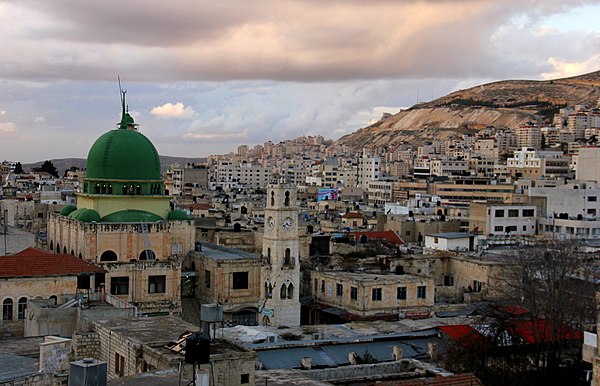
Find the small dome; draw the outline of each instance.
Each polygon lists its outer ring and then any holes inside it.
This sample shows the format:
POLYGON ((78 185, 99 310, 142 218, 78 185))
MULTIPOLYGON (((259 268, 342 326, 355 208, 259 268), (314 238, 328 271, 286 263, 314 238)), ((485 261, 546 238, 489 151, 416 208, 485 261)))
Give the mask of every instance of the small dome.
POLYGON ((96 211, 92 209, 82 208, 74 211, 69 214, 68 217, 84 222, 99 222, 101 221, 100 216, 96 211))
POLYGON ((168 220, 177 221, 188 220, 188 217, 186 212, 182 210, 174 210, 170 212, 169 211, 167 218, 168 220))
POLYGON ((101 222, 112 222, 116 223, 131 222, 153 222, 165 220, 163 218, 156 214, 147 211, 139 210, 128 209, 112 213, 107 215, 102 218, 101 222))
POLYGON ((67 205, 61 209, 60 214, 60 215, 67 216, 76 210, 77 210, 77 207, 74 205, 67 205))

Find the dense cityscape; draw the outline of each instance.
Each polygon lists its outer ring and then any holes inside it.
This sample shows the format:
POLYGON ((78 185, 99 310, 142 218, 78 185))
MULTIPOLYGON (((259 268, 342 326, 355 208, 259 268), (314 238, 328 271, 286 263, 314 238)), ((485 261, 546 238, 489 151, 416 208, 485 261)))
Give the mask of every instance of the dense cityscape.
POLYGON ((231 386, 262 385, 411 386, 600 385, 599 319, 600 275, 600 4, 596 1, 521 0, 491 1, 368 1, 259 0, 253 3, 176 0, 117 2, 0 2, 0 378, 1 386, 231 386))

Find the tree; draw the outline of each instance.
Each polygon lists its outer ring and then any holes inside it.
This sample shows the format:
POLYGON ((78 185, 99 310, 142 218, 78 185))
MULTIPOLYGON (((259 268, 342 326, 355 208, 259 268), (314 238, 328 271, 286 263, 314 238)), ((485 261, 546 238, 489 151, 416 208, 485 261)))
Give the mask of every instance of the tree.
POLYGON ((14 173, 17 174, 22 174, 24 172, 22 166, 23 165, 19 162, 16 162, 14 169, 14 173))
POLYGON ((531 362, 537 371, 550 376, 558 372, 559 368, 566 356, 570 356, 570 346, 580 333, 584 325, 594 323, 596 319, 595 298, 597 276, 593 271, 594 258, 582 252, 577 243, 570 241, 553 241, 531 247, 516 248, 509 257, 515 268, 505 279, 507 289, 518 296, 512 298, 513 304, 519 304, 528 310, 530 337, 533 341, 531 362))
POLYGON ((46 172, 57 178, 58 178, 58 172, 51 161, 47 160, 38 168, 33 169, 36 171, 42 172, 46 172))

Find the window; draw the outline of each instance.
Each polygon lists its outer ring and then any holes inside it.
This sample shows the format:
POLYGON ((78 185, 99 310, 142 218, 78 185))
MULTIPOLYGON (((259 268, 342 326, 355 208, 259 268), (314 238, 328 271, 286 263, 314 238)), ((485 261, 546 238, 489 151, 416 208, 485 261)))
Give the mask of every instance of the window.
POLYGON ((502 226, 495 226, 494 229, 495 232, 502 232, 504 229, 504 227, 502 226))
POLYGON ((125 276, 126 277, 113 277, 109 280, 111 281, 110 288, 110 293, 113 295, 125 295, 129 293, 129 277, 125 276))
POLYGON ((351 287, 350 292, 350 298, 353 300, 357 300, 358 296, 358 291, 357 287, 351 287))
POLYGON ((13 320, 13 300, 11 299, 5 299, 3 302, 2 320, 13 320))
POLYGON ((119 353, 115 352, 115 360, 114 362, 115 374, 119 376, 120 377, 124 376, 125 364, 125 360, 124 356, 120 355, 119 353))
POLYGON ((406 300, 407 298, 407 288, 405 287, 397 287, 397 299, 400 300, 406 300))
POLYGON ((25 319, 25 311, 27 307, 27 298, 25 297, 23 297, 19 299, 18 304, 18 319, 21 320, 25 319))
POLYGON ((523 217, 534 217, 534 209, 523 209, 522 214, 523 217))
POLYGON ((434 243, 437 244, 439 243, 439 238, 438 237, 434 237, 434 243))
POLYGON ((444 278, 444 286, 453 286, 454 284, 454 279, 452 275, 445 275, 444 278))
POLYGON ((588 196, 587 199, 588 202, 595 202, 597 201, 597 197, 595 196, 588 196))
POLYGON ((240 383, 243 384, 248 384, 249 382, 249 374, 241 374, 240 377, 240 383))
POLYGON ((343 296, 343 285, 338 283, 337 285, 336 283, 336 296, 340 297, 343 296))
POLYGON ((100 257, 100 262, 115 261, 119 260, 118 259, 117 255, 114 251, 108 250, 104 252, 103 252, 100 257))
POLYGON ((207 270, 205 270, 205 286, 206 288, 210 288, 211 286, 211 271, 207 270))
POLYGON ((420 299, 426 299, 426 286, 417 286, 417 298, 420 299))
POLYGON ((519 217, 519 210, 517 209, 509 209, 508 212, 508 217, 519 217))
POLYGON ((381 301, 382 299, 382 288, 373 288, 372 291, 372 300, 375 301, 381 301))
POLYGON ((500 209, 496 210, 495 209, 495 213, 494 217, 498 218, 499 217, 504 217, 504 210, 500 209))
POLYGON ((324 293, 325 291, 325 281, 323 280, 321 280, 321 292, 324 293))
POLYGON ((248 272, 234 272, 233 275, 233 289, 248 289, 248 272))
POLYGON ((149 276, 148 281, 148 293, 165 293, 166 281, 166 276, 164 275, 159 275, 155 276, 149 276))
POLYGON ((517 226, 508 226, 506 227, 505 228, 505 232, 509 233, 510 232, 517 232, 517 226))
POLYGON ((473 292, 481 292, 482 288, 482 282, 475 280, 473 282, 473 292))

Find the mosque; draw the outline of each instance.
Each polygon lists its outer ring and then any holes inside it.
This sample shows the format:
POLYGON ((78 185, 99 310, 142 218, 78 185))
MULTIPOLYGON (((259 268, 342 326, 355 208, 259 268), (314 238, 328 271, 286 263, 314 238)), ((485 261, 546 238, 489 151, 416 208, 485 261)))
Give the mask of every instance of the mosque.
POLYGON ((177 314, 181 313, 181 261, 194 248, 195 230, 193 221, 189 220, 185 212, 171 209, 170 198, 161 178, 161 167, 158 152, 150 140, 138 131, 138 126, 127 110, 125 102, 125 91, 121 91, 122 117, 116 129, 106 132, 97 139, 89 151, 87 158, 87 175, 83 182, 81 192, 77 193, 77 206, 67 204, 59 214, 50 214, 47 227, 48 247, 53 252, 73 255, 98 265, 108 272, 91 284, 91 288, 108 296, 113 296, 136 306, 140 315, 177 314))

